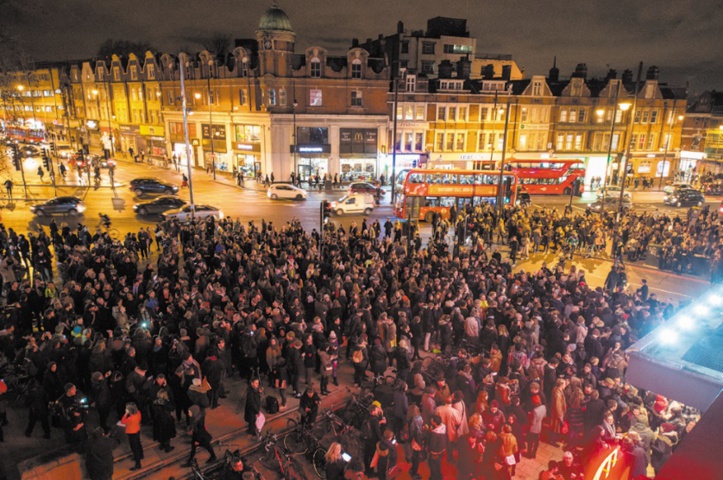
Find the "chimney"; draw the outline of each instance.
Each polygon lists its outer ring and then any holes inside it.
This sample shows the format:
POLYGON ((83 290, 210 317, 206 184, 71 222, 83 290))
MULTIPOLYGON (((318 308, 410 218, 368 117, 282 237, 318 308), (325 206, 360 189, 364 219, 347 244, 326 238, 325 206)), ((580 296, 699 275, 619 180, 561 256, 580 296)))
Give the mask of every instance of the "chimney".
POLYGON ((607 74, 605 80, 608 81, 612 79, 616 79, 617 77, 617 71, 613 69, 610 69, 607 74))
POLYGON ((555 55, 553 62, 553 66, 549 71, 549 75, 548 75, 550 83, 555 83, 559 81, 559 70, 556 66, 556 57, 555 55))
POLYGON ((452 78, 452 73, 454 68, 452 64, 449 60, 443 60, 438 67, 438 74, 439 78, 446 78, 444 79, 452 78))
POLYGON ((576 67, 575 71, 572 76, 573 77, 577 77, 581 78, 586 79, 587 75, 587 65, 584 63, 578 63, 576 67))
POLYGON ((495 74, 494 65, 492 64, 487 64, 486 66, 482 67, 481 74, 482 75, 484 79, 493 79, 495 74))
POLYGON ((511 65, 503 65, 502 68, 502 78, 505 80, 509 81, 511 78, 511 65))
POLYGON ((353 38, 352 41, 352 48, 356 48, 359 47, 359 42, 358 38, 353 38))
POLYGON ((648 80, 658 80, 660 71, 658 67, 656 66, 652 66, 648 68, 646 78, 648 80))
POLYGON ((457 62, 457 77, 460 78, 469 79, 471 71, 471 63, 468 58, 464 57, 457 62))
POLYGON ((622 75, 622 83, 624 84, 628 84, 628 85, 633 83, 633 74, 631 70, 629 69, 625 69, 622 75))
POLYGON ((402 21, 399 21, 397 25, 397 33, 399 34, 403 34, 404 32, 404 25, 402 21))
POLYGON ((371 44, 372 40, 371 38, 367 38, 366 40, 366 44, 368 45, 371 44))

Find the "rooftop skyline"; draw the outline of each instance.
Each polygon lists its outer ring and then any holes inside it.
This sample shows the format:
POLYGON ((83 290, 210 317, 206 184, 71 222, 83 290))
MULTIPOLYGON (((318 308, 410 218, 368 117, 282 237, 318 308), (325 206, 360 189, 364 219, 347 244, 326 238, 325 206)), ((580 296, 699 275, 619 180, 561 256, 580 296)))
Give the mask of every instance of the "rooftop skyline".
MULTIPOLYGON (((570 76, 577 63, 587 63, 590 77, 603 77, 608 69, 636 71, 638 62, 643 61, 646 67, 657 65, 661 72, 660 81, 682 87, 689 81, 691 93, 721 88, 720 80, 723 76, 723 52, 719 47, 723 12, 717 0, 670 2, 541 2, 533 0, 519 0, 512 5, 505 3, 485 5, 467 0, 454 0, 441 4, 427 0, 389 2, 370 0, 362 6, 350 0, 339 0, 330 4, 316 0, 301 2, 279 1, 278 5, 289 17, 297 37, 297 53, 312 45, 324 46, 332 53, 342 53, 350 47, 353 37, 361 41, 395 33, 398 20, 403 21, 406 31, 425 30, 427 19, 440 16, 466 19, 470 36, 477 38, 477 53, 510 53, 527 76, 547 73, 555 56, 562 77, 570 76)), ((240 2, 229 0, 122 1, 92 2, 88 0, 0 0, 0 25, 33 60, 75 60, 95 57, 101 44, 108 39, 147 42, 158 52, 199 51, 214 37, 253 38, 259 19, 272 2, 240 2)))

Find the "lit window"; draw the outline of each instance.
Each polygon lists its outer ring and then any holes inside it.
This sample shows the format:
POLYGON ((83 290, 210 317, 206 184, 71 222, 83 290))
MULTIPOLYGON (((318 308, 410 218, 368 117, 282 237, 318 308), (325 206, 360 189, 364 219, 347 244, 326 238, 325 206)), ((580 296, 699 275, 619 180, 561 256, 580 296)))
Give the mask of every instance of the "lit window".
POLYGON ((276 91, 275 89, 269 89, 268 92, 268 105, 270 106, 274 106, 277 104, 276 91))
POLYGON ((312 89, 309 93, 309 105, 312 106, 322 106, 322 90, 318 89, 312 89))

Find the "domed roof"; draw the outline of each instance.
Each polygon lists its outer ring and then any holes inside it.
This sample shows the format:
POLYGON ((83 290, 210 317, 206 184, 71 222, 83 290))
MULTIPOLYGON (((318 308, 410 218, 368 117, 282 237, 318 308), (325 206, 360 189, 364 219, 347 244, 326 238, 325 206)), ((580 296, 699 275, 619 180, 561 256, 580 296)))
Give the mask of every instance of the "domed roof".
POLYGON ((286 13, 275 4, 273 4, 264 14, 261 18, 259 24, 258 29, 264 31, 276 30, 277 31, 287 31, 294 32, 290 21, 286 13))

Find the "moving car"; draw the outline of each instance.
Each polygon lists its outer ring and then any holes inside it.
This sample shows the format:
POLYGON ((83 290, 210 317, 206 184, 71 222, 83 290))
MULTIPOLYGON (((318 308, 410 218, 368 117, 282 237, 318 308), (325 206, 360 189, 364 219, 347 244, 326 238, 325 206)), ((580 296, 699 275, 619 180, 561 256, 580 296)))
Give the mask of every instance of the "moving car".
POLYGON ((278 184, 274 184, 269 187, 267 191, 267 196, 273 200, 282 199, 307 200, 307 191, 290 184, 280 183, 278 184))
POLYGON ((370 215, 373 211, 375 206, 374 199, 371 194, 351 194, 343 196, 339 201, 330 202, 330 210, 338 215, 342 215, 350 213, 362 213, 365 215, 370 215))
POLYGON ((668 194, 672 194, 673 193, 677 190, 686 189, 694 189, 694 187, 687 183, 677 182, 672 184, 666 185, 663 189, 664 193, 668 194))
POLYGON ((140 215, 159 214, 170 210, 182 208, 187 202, 179 197, 173 196, 162 196, 149 201, 135 204, 133 207, 134 212, 140 215))
POLYGON ((116 167, 117 163, 115 159, 111 157, 111 158, 106 159, 105 157, 101 157, 100 160, 100 166, 101 168, 105 168, 116 167))
POLYGON ((367 182, 352 182, 348 188, 348 194, 358 193, 362 193, 375 195, 379 189, 381 194, 384 195, 384 190, 371 183, 367 182))
POLYGON ((38 147, 30 145, 25 145, 19 148, 19 149, 21 153, 23 156, 28 158, 33 157, 40 157, 41 155, 41 151, 38 147))
POLYGON ((664 204, 677 207, 698 205, 696 206, 702 206, 705 202, 705 197, 700 191, 692 189, 680 189, 668 195, 664 198, 664 204))
MULTIPOLYGON (((596 194, 598 199, 602 199, 604 195, 606 198, 611 197, 616 198, 620 197, 621 188, 618 186, 605 186, 597 189, 596 194)), ((624 198, 630 199, 630 194, 628 190, 623 193, 624 198)))
MULTIPOLYGON (((598 213, 605 211, 608 212, 614 212, 618 210, 620 204, 619 191, 617 196, 605 197, 604 202, 602 198, 590 204, 589 207, 593 212, 598 213)), ((632 208, 632 204, 629 198, 623 197, 622 207, 624 211, 628 211, 632 208)))
POLYGON ((129 187, 137 196, 141 196, 145 194, 161 194, 172 195, 177 193, 179 189, 178 185, 173 185, 162 181, 156 178, 138 178, 131 181, 129 187))
POLYGON ((66 160, 72 157, 76 152, 77 151, 73 149, 69 146, 65 145, 60 145, 62 146, 56 146, 55 152, 57 157, 60 159, 66 159, 66 160))
MULTIPOLYGON (((224 215, 222 211, 215 207, 207 205, 195 205, 195 211, 194 218, 204 219, 208 217, 213 217, 218 220, 223 219, 224 215)), ((191 219, 191 205, 187 205, 179 209, 169 211, 161 214, 161 215, 164 220, 171 219, 175 219, 181 222, 185 222, 191 219)))
POLYGON ((82 213, 86 210, 86 206, 80 198, 73 196, 62 196, 60 197, 56 197, 45 202, 30 207, 30 211, 39 217, 47 215, 52 215, 56 214, 63 215, 75 216, 80 213, 82 213))

